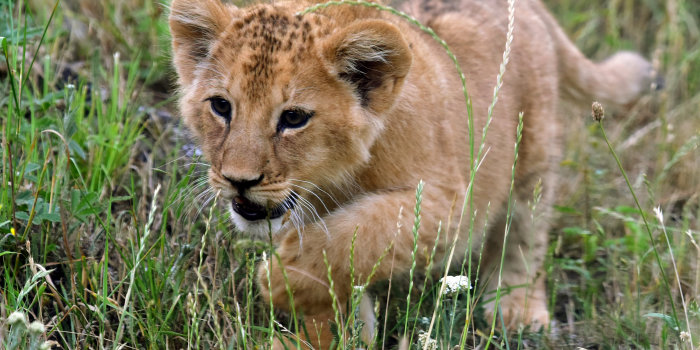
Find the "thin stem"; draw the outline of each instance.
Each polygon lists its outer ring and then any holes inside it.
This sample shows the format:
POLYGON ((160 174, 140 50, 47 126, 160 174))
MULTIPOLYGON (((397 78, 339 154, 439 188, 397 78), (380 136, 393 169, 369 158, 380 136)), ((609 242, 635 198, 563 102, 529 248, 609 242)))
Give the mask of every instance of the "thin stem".
POLYGON ((649 236, 650 242, 654 252, 665 287, 666 286, 665 290, 670 302, 674 320, 678 325, 678 318, 668 279, 664 270, 663 266, 650 226, 629 179, 625 171, 619 158, 613 148, 607 136, 604 128, 602 124, 602 118, 599 118, 598 123, 603 137, 623 176, 644 223, 647 232, 649 236))
POLYGON ((157 207, 157 200, 160 189, 160 184, 158 184, 154 192, 152 201, 151 208, 145 228, 145 231, 139 243, 139 247, 134 264, 130 273, 130 281, 124 301, 124 305, 122 309, 123 313, 119 319, 119 323, 114 343, 114 349, 116 349, 120 343, 123 334, 124 320, 127 314, 132 314, 126 311, 129 306, 130 300, 135 282, 136 272, 137 270, 145 249, 147 240, 151 232, 151 226, 154 220, 157 207))
POLYGON ((422 195, 424 184, 425 183, 421 180, 418 185, 416 191, 416 202, 414 212, 414 224, 412 232, 413 234, 413 249, 411 253, 411 267, 409 271, 409 287, 407 295, 407 299, 406 314, 404 326, 404 338, 407 332, 410 309, 410 304, 411 294, 414 284, 413 279, 416 266, 416 257, 418 246, 418 239, 421 217, 421 211, 422 195))

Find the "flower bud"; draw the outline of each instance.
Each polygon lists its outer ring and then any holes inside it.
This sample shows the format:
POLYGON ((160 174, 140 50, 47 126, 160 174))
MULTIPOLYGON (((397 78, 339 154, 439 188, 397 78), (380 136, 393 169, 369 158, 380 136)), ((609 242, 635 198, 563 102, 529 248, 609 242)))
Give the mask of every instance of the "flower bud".
POLYGON ((592 103, 592 116, 595 121, 600 122, 604 117, 604 109, 601 103, 600 103, 596 101, 592 103))

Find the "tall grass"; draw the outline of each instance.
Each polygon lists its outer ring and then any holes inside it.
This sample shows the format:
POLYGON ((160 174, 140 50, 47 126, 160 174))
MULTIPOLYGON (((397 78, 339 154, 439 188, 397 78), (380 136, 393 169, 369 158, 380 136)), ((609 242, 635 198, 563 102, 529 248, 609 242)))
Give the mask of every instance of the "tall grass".
MULTIPOLYGON (((200 207, 215 194, 204 192, 200 165, 182 150, 182 130, 170 116, 173 112, 165 8, 143 0, 81 2, 44 0, 0 0, 0 102, 3 187, 0 193, 0 348, 35 348, 47 339, 67 348, 264 348, 289 330, 300 333, 295 314, 285 315, 262 303, 255 282, 255 265, 269 255, 266 244, 235 236, 224 211, 215 206, 200 207), (29 331, 30 322, 45 326, 29 331)), ((699 271, 700 189, 700 33, 697 17, 700 3, 680 0, 634 2, 626 0, 580 2, 565 0, 546 2, 576 43, 589 55, 600 59, 619 49, 641 50, 652 59, 665 79, 665 89, 648 95, 622 114, 610 114, 604 131, 579 112, 566 112, 566 147, 560 188, 546 271, 554 324, 550 332, 524 328, 515 334, 504 334, 482 315, 485 292, 477 285, 445 293, 447 283, 431 282, 431 277, 414 273, 409 290, 392 280, 390 298, 378 304, 374 348, 396 346, 403 335, 413 348, 476 348, 490 342, 490 348, 697 348, 700 337, 699 271), (667 215, 651 214, 655 208, 667 215)), ((361 346, 362 321, 351 312, 336 330, 338 341, 346 347, 361 346)), ((358 280, 349 310, 356 310, 363 291, 383 288, 358 280)), ((439 235, 449 235, 456 224, 448 223, 439 235)), ((479 160, 478 143, 464 146, 475 150, 473 160, 479 160)), ((470 261, 460 273, 474 275, 470 261)))

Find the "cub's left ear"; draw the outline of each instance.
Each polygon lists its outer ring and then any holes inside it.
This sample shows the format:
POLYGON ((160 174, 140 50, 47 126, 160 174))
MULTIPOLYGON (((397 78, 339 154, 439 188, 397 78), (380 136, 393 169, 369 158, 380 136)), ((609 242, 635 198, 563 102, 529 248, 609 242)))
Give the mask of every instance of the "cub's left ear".
POLYGON ((352 85, 363 106, 378 114, 385 111, 393 105, 412 63, 412 55, 403 36, 395 25, 379 20, 366 20, 351 24, 338 33, 332 35, 324 44, 322 48, 322 55, 331 67, 331 73, 352 85))

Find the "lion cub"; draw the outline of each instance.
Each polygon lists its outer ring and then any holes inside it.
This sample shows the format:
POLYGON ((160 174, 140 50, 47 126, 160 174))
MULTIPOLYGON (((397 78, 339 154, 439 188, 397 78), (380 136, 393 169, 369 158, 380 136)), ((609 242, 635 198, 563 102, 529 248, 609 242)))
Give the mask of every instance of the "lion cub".
MULTIPOLYGON (((503 286, 528 286, 514 289, 500 300, 506 323, 512 327, 522 323, 545 325, 549 322, 543 278, 539 273, 547 244, 547 214, 555 186, 559 153, 557 108, 560 98, 587 104, 596 99, 607 104, 625 104, 635 100, 648 84, 651 72, 649 63, 635 53, 620 53, 599 64, 586 59, 567 38, 539 0, 518 0, 515 9, 515 32, 504 80, 487 134, 483 158, 471 160, 466 105, 456 68, 440 45, 428 35, 393 15, 364 6, 339 5, 300 15, 313 2, 295 1, 258 4, 239 9, 216 0, 173 0, 170 21, 174 59, 182 94, 180 105, 185 124, 192 130, 210 164, 209 181, 227 203, 237 229, 259 237, 273 236, 279 257, 260 267, 259 282, 263 296, 282 308, 290 308, 282 267, 286 271, 296 310, 305 313, 309 331, 321 326, 321 335, 311 335, 313 345, 327 346, 331 342, 327 321, 334 318, 324 253, 331 266, 336 295, 342 312, 350 295, 350 246, 355 233, 354 266, 356 282, 366 279, 387 246, 393 249, 375 272, 374 282, 405 274, 411 267, 413 244, 412 228, 416 186, 423 179, 422 219, 418 239, 418 253, 432 252, 440 223, 453 223, 437 242, 435 262, 443 261, 458 234, 455 261, 461 261, 470 248, 474 257, 482 256, 482 277, 486 290, 495 290, 503 243, 519 112, 524 114, 524 126, 515 175, 512 216, 502 273, 503 286), (457 227, 470 180, 470 161, 478 163, 471 206, 466 206, 462 225, 457 227), (534 221, 528 204, 539 181, 543 189, 534 221), (469 238, 471 216, 474 228, 469 238)), ((475 144, 480 145, 506 41, 507 5, 506 1, 447 1, 414 0, 404 6, 448 43, 463 67, 473 108, 475 144)))

